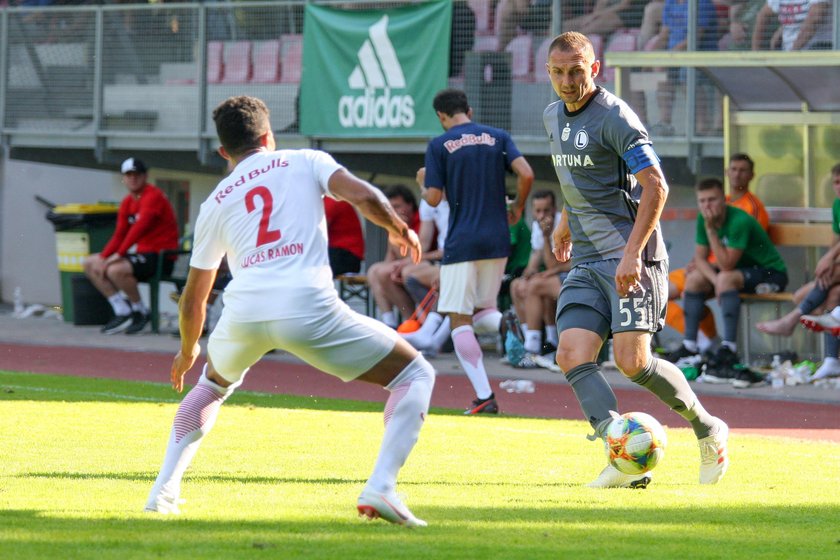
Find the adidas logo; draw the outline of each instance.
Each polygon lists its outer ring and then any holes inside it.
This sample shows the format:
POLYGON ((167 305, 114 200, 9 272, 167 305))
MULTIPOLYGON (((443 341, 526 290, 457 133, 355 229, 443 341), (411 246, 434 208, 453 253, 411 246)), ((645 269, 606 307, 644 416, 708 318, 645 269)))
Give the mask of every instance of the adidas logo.
POLYGON ((385 15, 368 29, 369 37, 364 41, 357 54, 359 62, 348 77, 348 86, 354 90, 363 90, 363 95, 343 95, 339 101, 339 120, 342 127, 347 128, 356 127, 397 128, 413 126, 415 121, 414 101, 411 95, 392 95, 392 90, 405 90, 406 84, 404 74, 395 50, 387 33, 388 16, 385 15))

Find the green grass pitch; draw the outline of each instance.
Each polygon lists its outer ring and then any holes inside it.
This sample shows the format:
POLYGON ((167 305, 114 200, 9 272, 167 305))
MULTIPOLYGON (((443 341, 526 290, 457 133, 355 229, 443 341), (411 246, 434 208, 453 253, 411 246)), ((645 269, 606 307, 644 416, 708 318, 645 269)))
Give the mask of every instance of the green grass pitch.
POLYGON ((140 511, 160 464, 179 397, 165 385, 0 372, 0 558, 12 560, 46 559, 223 558, 391 559, 540 558, 748 559, 833 558, 840 556, 840 504, 838 444, 733 434, 730 440, 731 469, 719 486, 698 485, 698 451, 692 432, 682 426, 667 426, 669 446, 648 490, 589 490, 583 485, 596 476, 606 461, 600 445, 584 439, 589 427, 582 422, 508 417, 466 417, 454 411, 432 410, 414 452, 401 473, 399 489, 410 508, 430 526, 411 531, 382 521, 366 522, 356 517, 355 500, 372 467, 382 433, 382 404, 246 393, 236 394, 223 408, 213 432, 205 440, 183 483, 183 515, 171 518, 140 511))

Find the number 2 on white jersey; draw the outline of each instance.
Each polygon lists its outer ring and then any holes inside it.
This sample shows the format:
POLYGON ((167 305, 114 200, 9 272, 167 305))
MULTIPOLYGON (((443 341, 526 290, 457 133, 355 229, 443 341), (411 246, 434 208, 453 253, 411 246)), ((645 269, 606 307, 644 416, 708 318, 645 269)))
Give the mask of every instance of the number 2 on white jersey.
POLYGON ((281 237, 281 233, 279 229, 269 229, 269 221, 273 206, 273 198, 269 189, 264 186, 257 186, 247 192, 245 196, 246 209, 249 214, 254 211, 256 207, 254 199, 258 196, 262 201, 262 211, 257 238, 256 247, 266 244, 278 241, 281 237))

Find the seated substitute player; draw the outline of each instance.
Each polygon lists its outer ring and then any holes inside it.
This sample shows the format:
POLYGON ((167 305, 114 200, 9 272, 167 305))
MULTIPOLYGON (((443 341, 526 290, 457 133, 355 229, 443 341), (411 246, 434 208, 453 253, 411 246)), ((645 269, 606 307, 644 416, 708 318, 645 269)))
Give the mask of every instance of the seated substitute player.
MULTIPOLYGON (((604 439, 613 412, 618 410, 617 400, 596 361, 605 340, 612 335, 616 367, 632 382, 650 391, 691 425, 700 446, 700 484, 714 484, 724 476, 729 463, 727 451, 728 425, 705 410, 679 368, 650 354, 651 335, 662 328, 667 297, 667 255, 658 219, 667 200, 668 186, 646 130, 628 104, 594 83, 600 69, 591 41, 580 33, 568 32, 555 37, 549 47, 546 67, 554 91, 560 99, 546 107, 543 118, 564 203, 560 225, 554 230, 554 253, 559 262, 572 261, 572 268, 562 287, 557 307, 558 343, 557 360, 597 437, 604 439)), ((646 487, 651 474, 627 475, 608 464, 590 487, 646 487)))
POLYGON ((385 432, 374 470, 358 499, 359 514, 409 526, 426 525, 409 511, 395 492, 397 474, 415 444, 425 418, 435 378, 433 367, 395 332, 374 319, 357 314, 338 298, 328 261, 323 196, 332 196, 353 203, 367 219, 389 231, 389 239, 416 262, 421 258, 419 239, 376 188, 350 174, 326 153, 313 150, 276 150, 267 107, 257 97, 229 97, 212 112, 224 157, 236 167, 200 207, 190 269, 180 308, 181 347, 171 366, 171 384, 180 393, 186 375, 201 353, 198 341, 204 320, 205 304, 221 259, 227 254, 233 278, 226 289, 224 311, 207 344, 207 362, 196 386, 185 396, 176 413, 162 469, 148 497, 146 511, 178 513, 181 480, 204 436, 211 430, 223 402, 240 386, 248 369, 270 350, 282 349, 345 381, 357 379, 381 385, 391 392, 385 408, 385 432))

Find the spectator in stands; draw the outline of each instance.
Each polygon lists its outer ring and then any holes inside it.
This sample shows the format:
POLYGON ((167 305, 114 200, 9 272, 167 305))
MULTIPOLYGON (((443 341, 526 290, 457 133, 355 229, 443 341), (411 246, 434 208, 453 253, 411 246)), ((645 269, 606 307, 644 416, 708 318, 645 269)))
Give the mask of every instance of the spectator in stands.
POLYGON ((563 21, 563 31, 577 31, 586 35, 597 34, 605 37, 620 28, 639 28, 642 23, 644 11, 649 0, 596 0, 595 6, 591 12, 578 17, 563 21))
MULTIPOLYGON (((118 212, 115 232, 101 252, 88 256, 84 262, 84 273, 111 304, 115 315, 102 329, 102 333, 111 334, 122 332, 133 334, 141 332, 150 320, 149 309, 142 303, 137 282, 149 280, 157 273, 158 255, 163 250, 178 249, 179 242, 178 225, 170 202, 159 188, 147 182, 147 167, 140 159, 133 157, 125 160, 121 165, 122 179, 129 193, 121 202, 118 212), (136 252, 129 251, 136 246, 136 252)), ((164 274, 170 274, 175 260, 166 260, 164 274)))
POLYGON ((662 22, 662 12, 664 5, 664 0, 652 0, 647 3, 644 9, 642 21, 640 25, 638 40, 637 46, 639 50, 648 50, 653 48, 653 43, 649 48, 648 43, 657 36, 660 30, 662 22))
MULTIPOLYGON (((761 200, 749 190, 749 185, 754 177, 754 162, 746 153, 736 153, 731 156, 729 164, 725 171, 730 185, 730 194, 726 196, 727 204, 741 209, 757 220, 765 231, 769 228, 769 216, 761 200)), ((669 302, 666 313, 666 324, 680 333, 685 333, 685 322, 683 310, 677 301, 682 298, 685 285, 686 274, 693 269, 693 263, 691 260, 686 267, 674 270, 669 273, 669 302)), ((706 305, 702 312, 698 335, 698 347, 701 352, 709 348, 717 334, 714 315, 706 305)), ((714 254, 710 254, 710 262, 714 265, 714 254)))
POLYGON ((721 38, 719 44, 719 50, 750 50, 752 43, 756 19, 759 12, 766 4, 766 0, 733 0, 729 8, 728 19, 728 30, 721 38))
MULTIPOLYGON (((696 190, 699 213, 697 219, 695 253, 692 263, 694 268, 687 273, 684 296, 685 322, 685 339, 680 347, 666 358, 672 362, 698 354, 698 330, 706 299, 715 295, 720 303, 724 327, 722 344, 707 365, 706 378, 712 382, 731 382, 740 373, 733 368, 737 361, 737 334, 740 306, 740 293, 772 292, 784 290, 788 280, 785 263, 759 222, 742 210, 726 204, 722 182, 715 177, 698 181, 696 190), (709 262, 710 251, 715 254, 715 264, 709 262)), ((753 375, 748 370, 744 370, 745 375, 753 375)))
POLYGON ((782 336, 790 336, 803 315, 811 314, 824 308, 831 308, 840 301, 836 298, 840 297, 840 261, 840 162, 831 169, 833 189, 836 197, 832 209, 832 225, 834 236, 832 247, 819 259, 814 272, 815 280, 807 283, 798 289, 794 295, 794 301, 798 304, 790 312, 778 319, 756 323, 756 329, 763 333, 782 336))
MULTIPOLYGON (((688 0, 666 0, 663 6, 661 27, 653 46, 655 50, 686 51, 688 44, 688 0)), ((649 129, 652 135, 671 136, 675 133, 672 122, 673 105, 677 87, 684 85, 686 77, 685 68, 668 68, 668 78, 659 85, 657 97, 660 113, 660 121, 649 129)), ((697 11, 698 26, 697 31, 697 50, 716 50, 718 38, 717 33, 717 12, 711 0, 698 0, 697 11)), ((708 95, 701 75, 698 85, 697 115, 698 131, 708 126, 708 95)))
POLYGON ((327 227, 329 262, 334 277, 348 273, 360 273, 365 251, 365 243, 360 220, 354 207, 346 201, 339 201, 329 197, 324 197, 325 216, 327 227))
POLYGON ((827 0, 769 0, 758 13, 752 39, 752 50, 779 50, 789 51, 798 50, 823 50, 832 48, 831 3, 827 0), (767 30, 774 18, 778 20, 779 28, 767 44, 766 40, 767 30))
MULTIPOLYGON (((400 314, 406 317, 410 314, 414 307, 413 301, 402 283, 402 268, 411 262, 410 258, 400 256, 399 248, 390 243, 383 260, 368 267, 367 276, 370 291, 377 305, 382 322, 393 328, 398 327, 400 314)), ((404 185, 398 184, 390 187, 385 191, 386 197, 399 215, 416 233, 420 231, 420 222, 416 197, 412 191, 404 185)))
POLYGON ((500 0, 496 6, 496 16, 495 20, 497 24, 498 50, 502 52, 517 34, 519 29, 541 36, 547 33, 551 24, 552 0, 500 0))
POLYGON ((438 205, 445 195, 450 207, 450 218, 441 270, 439 311, 450 316, 453 345, 460 364, 477 394, 466 414, 497 413, 498 408, 484 368, 482 351, 475 334, 487 327, 489 332, 498 332, 501 315, 496 309, 496 301, 509 252, 509 225, 519 221, 533 181, 533 171, 506 131, 471 122, 472 109, 463 90, 445 89, 435 95, 433 107, 445 132, 430 141, 426 151, 423 197, 432 206, 438 205), (514 203, 506 208, 505 178, 509 168, 517 175, 517 197, 514 203))
POLYGON ((535 218, 531 230, 531 249, 528 263, 521 276, 512 283, 511 291, 514 306, 523 331, 525 349, 529 354, 542 355, 555 352, 558 340, 555 313, 557 300, 564 276, 570 269, 570 263, 559 263, 554 256, 552 236, 555 228, 560 224, 561 215, 556 206, 556 198, 554 192, 549 190, 543 190, 535 193, 532 198, 532 210, 535 218))
POLYGON ((472 50, 475 39, 476 25, 476 17, 469 5, 465 0, 453 1, 450 43, 449 76, 454 77, 459 76, 462 72, 464 61, 464 56, 466 52, 472 50))

